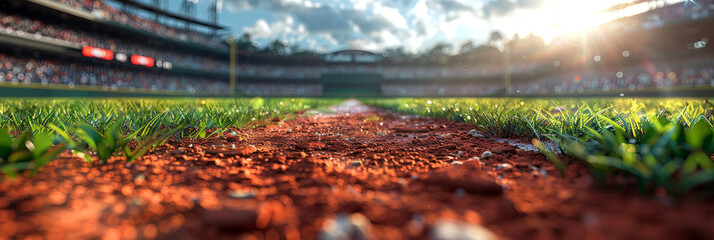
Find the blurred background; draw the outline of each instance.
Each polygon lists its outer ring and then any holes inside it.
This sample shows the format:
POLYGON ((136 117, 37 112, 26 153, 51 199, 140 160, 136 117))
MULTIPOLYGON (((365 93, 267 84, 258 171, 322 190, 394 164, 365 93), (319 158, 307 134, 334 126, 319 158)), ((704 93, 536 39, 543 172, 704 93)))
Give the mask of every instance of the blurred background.
POLYGON ((411 97, 570 96, 714 96, 714 54, 711 44, 714 22, 714 0, 659 0, 603 1, 515 0, 493 1, 484 0, 324 1, 285 0, 267 1, 218 0, 5 0, 0 3, 0 96, 12 97, 35 96, 170 96, 411 97))

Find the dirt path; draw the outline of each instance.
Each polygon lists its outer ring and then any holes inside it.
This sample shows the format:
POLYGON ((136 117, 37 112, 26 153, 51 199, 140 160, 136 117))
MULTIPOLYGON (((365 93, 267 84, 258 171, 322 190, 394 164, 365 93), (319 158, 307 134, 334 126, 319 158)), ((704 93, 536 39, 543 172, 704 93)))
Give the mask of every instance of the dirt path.
POLYGON ((333 108, 330 114, 303 113, 293 120, 272 119, 266 126, 236 131, 217 138, 195 141, 172 142, 132 164, 126 164, 120 159, 101 166, 84 162, 68 155, 52 163, 35 176, 0 182, 0 239, 33 237, 59 239, 105 238, 184 239, 314 239, 320 237, 327 239, 427 239, 710 239, 714 238, 713 204, 692 201, 676 205, 662 197, 640 197, 628 190, 599 190, 582 167, 571 165, 566 177, 559 176, 547 159, 537 153, 521 150, 507 144, 471 135, 469 124, 397 115, 370 108, 352 100, 333 108), (485 150, 492 152, 492 157, 479 159, 485 150))

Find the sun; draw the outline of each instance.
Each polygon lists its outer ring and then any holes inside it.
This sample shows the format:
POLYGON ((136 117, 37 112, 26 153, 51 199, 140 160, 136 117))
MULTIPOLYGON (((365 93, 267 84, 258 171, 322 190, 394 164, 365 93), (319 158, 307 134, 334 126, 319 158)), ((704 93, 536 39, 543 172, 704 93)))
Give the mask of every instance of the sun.
POLYGON ((533 33, 540 36, 549 43, 556 36, 586 31, 606 21, 601 11, 608 7, 614 5, 613 1, 605 1, 601 0, 597 1, 567 0, 555 0, 541 10, 541 16, 539 25, 543 27, 533 33))
MULTIPOLYGON (((589 31, 597 26, 619 18, 630 16, 645 12, 651 9, 653 5, 650 1, 632 0, 551 0, 540 9, 537 18, 532 19, 531 25, 539 26, 531 30, 531 32, 542 37, 547 43, 557 36, 589 31), (606 11, 611 7, 620 4, 625 4, 628 3, 633 3, 617 11, 606 11)), ((683 1, 685 0, 668 0, 669 4, 683 1)))

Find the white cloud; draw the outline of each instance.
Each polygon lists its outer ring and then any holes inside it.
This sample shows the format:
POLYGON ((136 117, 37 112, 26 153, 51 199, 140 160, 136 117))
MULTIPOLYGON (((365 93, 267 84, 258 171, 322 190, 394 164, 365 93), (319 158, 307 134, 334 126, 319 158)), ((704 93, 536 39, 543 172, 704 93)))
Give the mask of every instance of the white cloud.
POLYGON ((260 38, 264 38, 272 36, 272 31, 268 23, 263 19, 258 19, 254 25, 250 27, 246 27, 242 30, 245 32, 251 33, 254 37, 260 38))
POLYGON ((473 39, 478 42, 486 40, 492 27, 487 16, 492 18, 510 13, 520 8, 532 8, 544 0, 407 0, 225 0, 226 9, 233 12, 258 9, 269 12, 275 17, 270 22, 259 18, 250 26, 242 29, 252 34, 259 40, 266 42, 277 38, 286 41, 296 41, 311 48, 324 48, 329 51, 346 48, 354 48, 378 51, 391 47, 403 46, 406 50, 414 52, 424 50, 440 42, 460 43, 467 39, 473 39))

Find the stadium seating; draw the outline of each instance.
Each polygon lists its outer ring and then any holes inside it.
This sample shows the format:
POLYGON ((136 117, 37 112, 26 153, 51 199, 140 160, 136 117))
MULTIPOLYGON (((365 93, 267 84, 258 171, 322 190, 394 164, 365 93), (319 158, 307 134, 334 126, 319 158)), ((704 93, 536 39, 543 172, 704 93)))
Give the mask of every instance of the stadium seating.
POLYGON ((39 34, 43 36, 78 43, 84 45, 102 48, 111 50, 116 53, 135 54, 145 56, 150 56, 154 58, 172 62, 174 66, 181 67, 188 69, 193 69, 228 72, 229 67, 227 61, 222 61, 216 58, 186 54, 175 51, 160 49, 142 44, 132 42, 128 40, 120 39, 101 33, 91 33, 75 27, 73 28, 60 23, 48 23, 19 14, 11 14, 0 9, 0 31, 7 33, 11 33, 15 31, 20 31, 31 34, 39 34))
POLYGON ((105 19, 131 27, 177 40, 191 42, 203 45, 207 45, 218 48, 225 48, 225 45, 221 43, 211 36, 193 31, 187 31, 183 29, 178 29, 171 27, 131 14, 129 14, 110 6, 101 0, 52 0, 71 7, 89 12, 96 16, 100 16, 105 19))
POLYGON ((313 96, 311 97, 321 96, 323 92, 322 84, 280 84, 258 83, 246 83, 244 84, 240 84, 239 87, 242 91, 249 95, 254 96, 299 96, 306 97, 313 96))
POLYGON ((133 89, 141 89, 155 91, 162 90, 172 92, 180 91, 191 93, 200 92, 227 93, 228 89, 227 84, 207 78, 160 74, 149 71, 138 71, 131 69, 108 68, 94 64, 60 61, 39 60, 32 57, 10 56, 0 52, 0 83, 21 84, 27 85, 34 84, 40 84, 44 86, 59 85, 66 85, 71 87, 80 86, 96 87, 106 90, 116 90, 120 88, 133 89))
POLYGON ((442 96, 446 97, 451 96, 491 96, 500 92, 503 88, 503 84, 493 83, 474 83, 452 84, 438 84, 434 83, 428 84, 418 84, 413 83, 409 84, 382 84, 381 88, 383 96, 396 97, 419 97, 442 96))
POLYGON ((668 89, 674 87, 681 87, 694 86, 714 88, 714 59, 710 58, 697 59, 663 62, 644 65, 634 65, 620 69, 605 71, 575 72, 544 77, 532 82, 515 85, 511 88, 511 94, 528 95, 539 95, 555 93, 573 93, 606 92, 614 91, 619 92, 629 92, 668 89))
POLYGON ((237 69, 240 75, 252 77, 281 78, 304 79, 318 79, 324 74, 378 74, 382 75, 387 79, 432 79, 455 78, 470 78, 499 75, 503 72, 502 67, 494 65, 472 66, 461 65, 453 66, 416 66, 382 65, 344 64, 337 65, 331 64, 325 64, 321 66, 289 65, 280 65, 260 64, 244 63, 237 66, 237 69))

